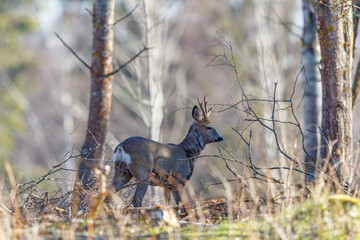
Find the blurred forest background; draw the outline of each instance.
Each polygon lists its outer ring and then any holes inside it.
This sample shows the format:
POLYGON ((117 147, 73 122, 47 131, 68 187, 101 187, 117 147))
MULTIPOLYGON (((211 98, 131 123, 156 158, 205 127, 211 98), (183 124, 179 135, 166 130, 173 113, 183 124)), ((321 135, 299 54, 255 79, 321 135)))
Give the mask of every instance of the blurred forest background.
MULTIPOLYGON (((114 28, 115 35, 114 54, 115 63, 123 63, 138 52, 148 41, 145 28, 151 31, 150 53, 154 61, 152 75, 155 82, 149 84, 145 53, 114 77, 111 121, 106 164, 112 165, 111 156, 113 148, 124 139, 136 135, 158 139, 162 142, 178 143, 184 138, 192 120, 191 109, 204 94, 214 110, 211 117, 213 124, 224 139, 223 145, 241 162, 248 157, 247 147, 234 130, 241 131, 246 136, 253 130, 252 148, 253 160, 260 166, 285 166, 289 164, 279 152, 271 132, 246 120, 247 116, 238 108, 228 107, 241 100, 243 96, 233 70, 216 56, 229 53, 227 48, 219 43, 231 42, 239 76, 248 96, 259 99, 272 99, 274 94, 274 83, 277 83, 277 99, 288 99, 292 93, 295 81, 302 67, 301 56, 302 12, 300 0, 240 0, 218 1, 199 0, 195 1, 177 0, 171 1, 155 0, 149 1, 150 26, 145 24, 146 17, 143 1, 116 1, 115 19, 119 19, 133 10, 130 16, 116 24, 114 28), (157 114, 151 116, 150 98, 157 103, 157 114), (154 85, 155 93, 148 90, 150 84, 154 85), (160 132, 153 130, 155 122, 160 132)), ((8 158, 14 169, 18 183, 40 176, 71 154, 78 154, 85 137, 90 93, 90 71, 56 38, 55 31, 83 59, 89 63, 91 58, 92 19, 91 14, 92 0, 1 0, 0 9, 0 162, 8 158)), ((221 187, 207 188, 207 184, 220 181, 215 172, 221 172, 224 179, 232 180, 232 175, 221 158, 205 157, 197 161, 191 184, 201 197, 221 197, 224 193, 221 187)), ((297 129, 285 124, 279 126, 278 133, 283 151, 302 162, 301 137, 297 129)), ((273 103, 258 101, 252 106, 259 116, 270 119, 273 103)), ((300 80, 296 86, 294 100, 297 117, 301 122, 303 89, 300 80)), ((72 171, 62 171, 57 177, 70 183, 74 181, 72 171)), ((207 155, 220 154, 215 144, 208 146, 202 154, 207 155)), ((354 140, 359 139, 358 128, 358 110, 354 112, 354 140)), ((278 112, 278 118, 286 122, 292 115, 287 110, 278 112)), ((233 163, 230 167, 240 174, 247 174, 241 164, 233 163)), ((68 169, 76 169, 76 158, 66 163, 68 169)), ((3 179, 6 174, 1 163, 0 172, 3 179)), ((280 175, 271 171, 272 176, 280 175)))

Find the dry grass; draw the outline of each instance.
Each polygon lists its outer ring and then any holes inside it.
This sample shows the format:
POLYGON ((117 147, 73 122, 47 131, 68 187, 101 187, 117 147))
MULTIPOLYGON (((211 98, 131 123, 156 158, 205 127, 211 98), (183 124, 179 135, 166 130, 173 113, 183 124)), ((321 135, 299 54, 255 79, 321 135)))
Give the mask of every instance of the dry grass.
POLYGON ((77 210, 71 200, 75 195, 75 191, 64 194, 45 192, 41 192, 35 185, 24 191, 15 184, 10 164, 5 162, 11 185, 11 190, 3 191, 0 202, 0 239, 117 239, 137 237, 148 238, 168 238, 173 239, 186 238, 214 238, 225 239, 229 238, 260 239, 355 239, 360 237, 360 201, 356 198, 345 195, 332 193, 329 186, 323 180, 318 179, 316 186, 312 186, 306 192, 294 186, 291 191, 285 188, 274 197, 265 201, 258 198, 253 198, 248 194, 238 195, 231 200, 217 200, 199 201, 195 203, 174 207, 164 207, 159 205, 153 208, 141 208, 135 209, 128 206, 106 188, 106 171, 98 171, 97 175, 100 180, 100 192, 87 195, 90 207, 88 212, 77 210))

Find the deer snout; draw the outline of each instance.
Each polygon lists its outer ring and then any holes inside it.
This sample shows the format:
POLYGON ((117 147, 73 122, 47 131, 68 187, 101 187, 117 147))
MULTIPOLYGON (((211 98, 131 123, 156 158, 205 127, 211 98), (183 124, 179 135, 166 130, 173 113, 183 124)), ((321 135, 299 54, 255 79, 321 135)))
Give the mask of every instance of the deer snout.
POLYGON ((217 138, 216 141, 217 142, 222 142, 223 140, 223 136, 222 138, 221 136, 217 138))

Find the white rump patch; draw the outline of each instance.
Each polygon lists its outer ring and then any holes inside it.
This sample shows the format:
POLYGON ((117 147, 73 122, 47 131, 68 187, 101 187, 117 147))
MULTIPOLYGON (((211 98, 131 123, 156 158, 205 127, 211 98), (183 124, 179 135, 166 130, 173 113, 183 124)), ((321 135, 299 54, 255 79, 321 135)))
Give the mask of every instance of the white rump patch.
POLYGON ((130 155, 125 152, 123 148, 124 147, 118 147, 114 153, 113 156, 113 160, 115 163, 120 162, 118 161, 125 162, 128 166, 131 162, 131 158, 130 155))
POLYGON ((113 159, 114 163, 115 163, 121 160, 120 158, 121 156, 120 157, 121 152, 119 155, 119 151, 121 151, 120 148, 116 148, 116 150, 113 154, 113 159))

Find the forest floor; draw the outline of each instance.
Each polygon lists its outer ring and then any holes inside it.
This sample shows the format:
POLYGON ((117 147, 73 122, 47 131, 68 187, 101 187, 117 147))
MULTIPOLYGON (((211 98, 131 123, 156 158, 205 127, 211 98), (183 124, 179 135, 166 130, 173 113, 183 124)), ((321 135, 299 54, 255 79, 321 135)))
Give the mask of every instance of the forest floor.
MULTIPOLYGON (((53 183, 54 179, 48 177, 50 172, 42 177, 24 184, 18 185, 8 163, 4 163, 7 168, 9 183, 8 189, 3 189, 0 195, 0 239, 109 239, 220 239, 360 239, 360 201, 358 192, 353 192, 351 196, 343 192, 333 193, 330 186, 326 185, 324 181, 318 181, 316 185, 306 187, 302 186, 284 188, 272 198, 267 199, 256 197, 252 197, 248 194, 241 194, 232 200, 222 199, 202 200, 174 206, 165 206, 158 204, 152 207, 135 208, 120 199, 119 195, 106 188, 107 184, 106 176, 99 171, 99 186, 98 191, 87 191, 81 186, 65 192, 57 187, 50 187, 56 191, 50 191, 39 190, 42 182, 53 183)), ((128 185, 134 187, 136 182, 128 185)))
POLYGON ((125 238, 156 239, 307 239, 360 239, 360 201, 356 198, 341 194, 332 194, 323 189, 318 191, 314 191, 309 197, 301 199, 285 199, 280 203, 263 203, 246 200, 238 201, 212 200, 173 207, 158 205, 153 208, 112 207, 102 202, 90 212, 85 213, 80 211, 75 214, 52 204, 52 199, 45 195, 40 199, 30 199, 21 206, 17 206, 13 197, 14 208, 9 209, 2 203, 0 207, 0 239, 121 239, 125 238))

